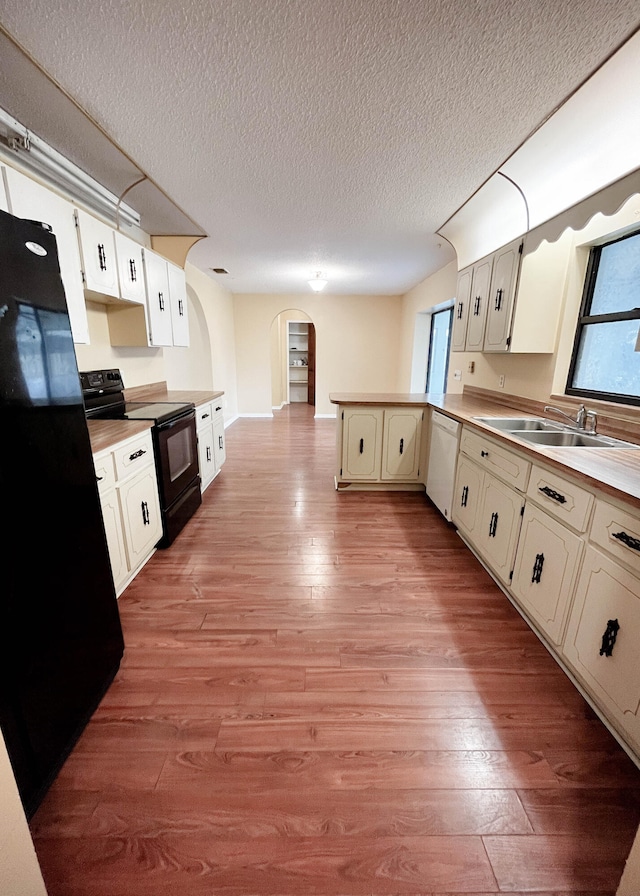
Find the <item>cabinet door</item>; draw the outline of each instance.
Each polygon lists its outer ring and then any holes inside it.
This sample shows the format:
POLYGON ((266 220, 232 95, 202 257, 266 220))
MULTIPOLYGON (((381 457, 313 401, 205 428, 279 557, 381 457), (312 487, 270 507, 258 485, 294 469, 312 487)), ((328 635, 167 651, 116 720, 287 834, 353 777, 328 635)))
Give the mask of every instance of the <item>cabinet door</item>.
POLYGON ((454 307, 453 324, 451 343, 451 351, 464 351, 466 347, 466 338, 472 280, 472 268, 461 271, 458 275, 456 293, 456 299, 454 307))
POLYGON ((216 472, 218 472, 226 459, 225 440, 224 419, 219 415, 214 418, 213 431, 213 441, 216 472))
POLYGON ((74 210, 71 203, 22 174, 10 168, 6 168, 6 176, 12 213, 17 217, 40 221, 51 226, 56 237, 61 275, 66 297, 74 343, 81 344, 89 344, 89 333, 82 275, 82 268, 74 210))
POLYGON ((583 545, 582 540, 541 510, 527 503, 523 519, 511 590, 528 614, 543 632, 558 646, 561 642, 583 545))
POLYGON ((216 466, 214 450, 214 438, 213 423, 211 422, 199 428, 197 432, 198 448, 199 465, 201 480, 201 491, 203 492, 213 479, 216 471, 216 466))
POLYGON ((482 351, 483 345, 493 260, 491 258, 474 265, 469 304, 466 349, 468 351, 482 351))
POLYGON ((381 465, 383 421, 384 411, 380 408, 354 408, 345 408, 343 415, 342 465, 341 478, 355 480, 379 480, 381 465))
POLYGON ((117 263, 119 282, 120 297, 136 304, 143 304, 145 300, 145 290, 143 264, 142 246, 120 232, 115 232, 115 239, 117 263))
POLYGON ((146 290, 146 295, 149 329, 149 343, 153 346, 169 346, 173 344, 172 331, 171 309, 169 295, 169 286, 166 260, 154 253, 145 249, 143 253, 146 290))
POLYGON ((116 592, 120 593, 120 589, 127 577, 129 572, 125 548, 120 507, 116 490, 112 489, 101 495, 100 499, 113 580, 116 592))
POLYGON ((180 346, 189 346, 189 330, 185 273, 182 269, 171 263, 167 262, 167 269, 171 312, 173 345, 180 346))
POLYGON ((452 517, 454 522, 468 535, 474 540, 474 534, 479 515, 478 513, 482 496, 482 490, 484 475, 483 471, 463 455, 459 454, 452 509, 452 517))
POLYGON ((640 664, 638 660, 638 645, 640 641, 640 580, 595 549, 588 547, 569 619, 563 651, 565 658, 585 684, 605 713, 635 746, 636 752, 640 744, 640 664), (611 628, 609 622, 619 625, 613 646, 604 650, 603 637, 611 628))
POLYGON ((484 558, 496 574, 506 585, 509 581, 520 529, 521 514, 524 503, 523 498, 503 483, 489 475, 485 475, 483 484, 481 509, 479 514, 478 529, 475 540, 484 558))
POLYGON ((382 480, 417 481, 419 476, 421 439, 424 411, 420 409, 408 408, 386 409, 384 415, 382 480))
POLYGON ((132 572, 146 559, 162 536, 162 529, 155 466, 150 465, 135 477, 122 485, 119 490, 129 568, 132 572))
POLYGON ((494 256, 493 269, 487 314, 487 320, 484 344, 484 351, 507 351, 510 341, 510 332, 513 306, 521 258, 521 241, 519 240, 498 251, 494 256))
POLYGON ((82 210, 78 209, 76 213, 78 224, 78 230, 85 284, 85 288, 102 296, 119 297, 119 291, 114 232, 112 228, 82 210))

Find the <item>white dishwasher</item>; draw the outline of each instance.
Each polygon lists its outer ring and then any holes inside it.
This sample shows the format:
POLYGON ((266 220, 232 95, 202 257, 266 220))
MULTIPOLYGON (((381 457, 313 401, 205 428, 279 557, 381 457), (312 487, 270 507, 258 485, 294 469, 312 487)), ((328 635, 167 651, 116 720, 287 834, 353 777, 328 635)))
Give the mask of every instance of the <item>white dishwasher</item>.
POLYGON ((426 493, 447 520, 451 520, 451 509, 452 505, 460 424, 447 416, 436 411, 432 411, 430 433, 429 458, 426 485, 426 493))

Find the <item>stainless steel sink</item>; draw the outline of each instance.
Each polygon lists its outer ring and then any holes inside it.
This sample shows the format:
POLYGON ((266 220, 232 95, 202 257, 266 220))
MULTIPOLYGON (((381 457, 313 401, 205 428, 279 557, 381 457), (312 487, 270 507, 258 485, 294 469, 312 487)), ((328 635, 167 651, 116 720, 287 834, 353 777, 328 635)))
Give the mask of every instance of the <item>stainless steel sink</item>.
POLYGON ((535 432, 517 431, 511 431, 510 434, 530 444, 553 447, 573 447, 639 449, 639 445, 607 437, 568 430, 561 431, 535 432))
POLYGON ((559 424, 544 418, 508 417, 503 418, 483 417, 476 417, 472 419, 501 431, 511 432, 516 431, 543 431, 550 430, 555 431, 563 428, 562 424, 559 424))
POLYGON ((499 431, 506 433, 529 444, 536 444, 541 446, 558 447, 617 448, 622 449, 640 449, 640 445, 604 436, 574 430, 561 423, 545 418, 523 417, 475 417, 473 419, 499 431))

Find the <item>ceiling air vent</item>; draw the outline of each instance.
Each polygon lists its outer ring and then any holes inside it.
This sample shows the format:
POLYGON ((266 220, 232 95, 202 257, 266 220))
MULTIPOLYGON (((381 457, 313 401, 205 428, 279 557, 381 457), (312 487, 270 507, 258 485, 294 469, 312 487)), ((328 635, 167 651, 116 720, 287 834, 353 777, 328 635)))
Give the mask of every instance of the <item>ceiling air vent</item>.
POLYGON ((225 268, 219 267, 214 267, 216 268, 211 268, 212 271, 217 274, 228 274, 228 272, 225 268))

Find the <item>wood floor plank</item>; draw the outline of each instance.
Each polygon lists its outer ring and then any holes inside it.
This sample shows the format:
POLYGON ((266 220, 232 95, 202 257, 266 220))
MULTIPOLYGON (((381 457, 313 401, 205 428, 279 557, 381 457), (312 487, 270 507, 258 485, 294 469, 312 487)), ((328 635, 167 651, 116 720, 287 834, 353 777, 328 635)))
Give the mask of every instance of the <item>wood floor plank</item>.
POLYGON ((50 896, 346 896, 398 894, 421 896, 613 896, 640 816, 640 774, 490 577, 422 493, 337 492, 334 487, 335 420, 314 420, 312 407, 300 404, 275 413, 273 420, 239 419, 226 431, 227 462, 203 496, 202 506, 170 548, 155 553, 119 599, 127 649, 115 680, 30 824, 50 896))

